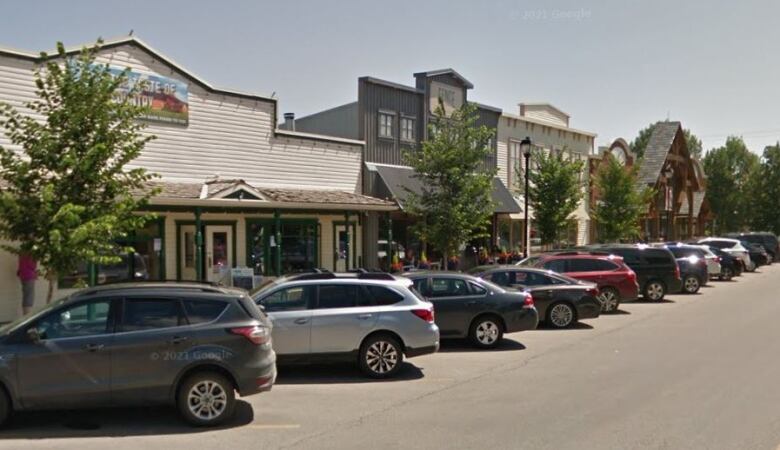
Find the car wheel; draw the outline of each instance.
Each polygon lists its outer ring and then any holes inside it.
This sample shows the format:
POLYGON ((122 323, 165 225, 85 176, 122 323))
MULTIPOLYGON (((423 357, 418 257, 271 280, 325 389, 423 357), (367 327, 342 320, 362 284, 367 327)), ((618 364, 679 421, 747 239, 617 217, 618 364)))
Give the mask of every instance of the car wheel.
POLYGON ((665 294, 665 285, 661 282, 657 280, 650 280, 645 286, 643 295, 647 300, 654 301, 660 301, 664 298, 665 294))
POLYGON ((200 372, 188 377, 182 384, 178 392, 178 405, 180 413, 186 421, 195 426, 216 426, 231 418, 235 407, 235 398, 234 387, 231 381, 221 374, 214 372, 200 372))
POLYGON ((724 267, 726 268, 723 268, 720 275, 720 279, 724 281, 729 281, 733 278, 734 274, 733 270, 729 267, 724 267))
POLYGON ((751 273, 756 271, 756 264, 751 262, 751 264, 750 265, 746 265, 745 271, 751 273))
POLYGON ((362 345, 359 356, 359 362, 361 370, 369 377, 379 379, 392 377, 400 370, 403 359, 403 351, 399 342, 390 335, 381 334, 369 337, 362 345))
POLYGON ((470 339, 475 346, 479 348, 494 348, 499 344, 503 336, 503 327, 501 322, 496 316, 489 315, 479 317, 472 322, 469 333, 470 339))
POLYGON ((548 308, 547 317, 547 323, 556 328, 561 329, 570 327, 577 321, 576 312, 572 306, 566 303, 555 303, 548 308))
POLYGON ((602 289, 597 297, 601 304, 601 311, 605 313, 610 313, 615 311, 618 309, 620 300, 619 297, 619 293, 615 289, 607 287, 607 288, 602 289))
POLYGON ((683 287, 684 291, 688 294, 694 294, 698 292, 700 288, 700 284, 699 279, 695 276, 690 275, 683 278, 683 287))

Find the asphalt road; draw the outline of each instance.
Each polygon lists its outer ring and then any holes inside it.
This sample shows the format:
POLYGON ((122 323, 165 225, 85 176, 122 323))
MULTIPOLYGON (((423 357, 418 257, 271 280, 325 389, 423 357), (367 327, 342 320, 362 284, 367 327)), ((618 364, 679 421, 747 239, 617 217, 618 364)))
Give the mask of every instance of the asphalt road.
POLYGON ((729 282, 714 282, 695 296, 674 295, 661 304, 639 303, 622 305, 620 313, 588 321, 571 330, 539 330, 509 335, 500 350, 476 352, 463 343, 447 343, 439 354, 412 359, 398 380, 372 383, 349 366, 313 367, 284 370, 272 392, 242 399, 235 421, 220 430, 194 430, 180 423, 174 411, 165 408, 19 414, 0 435, 0 448, 164 449, 224 447, 232 449, 295 448, 340 449, 361 448, 602 449, 776 449, 780 443, 780 326, 780 263, 729 282))

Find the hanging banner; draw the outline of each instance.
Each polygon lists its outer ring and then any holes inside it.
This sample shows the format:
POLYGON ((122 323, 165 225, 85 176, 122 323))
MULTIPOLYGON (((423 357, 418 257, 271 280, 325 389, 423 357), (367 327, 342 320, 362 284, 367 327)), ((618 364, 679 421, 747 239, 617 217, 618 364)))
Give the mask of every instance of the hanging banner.
MULTIPOLYGON (((147 113, 142 116, 142 120, 183 125, 188 125, 188 85, 180 80, 157 75, 144 74, 130 70, 126 82, 116 90, 115 97, 119 100, 124 100, 135 85, 142 83, 143 88, 134 94, 130 101, 137 105, 148 108, 147 113)), ((123 72, 124 68, 114 67, 109 67, 110 73, 117 76, 123 72)))

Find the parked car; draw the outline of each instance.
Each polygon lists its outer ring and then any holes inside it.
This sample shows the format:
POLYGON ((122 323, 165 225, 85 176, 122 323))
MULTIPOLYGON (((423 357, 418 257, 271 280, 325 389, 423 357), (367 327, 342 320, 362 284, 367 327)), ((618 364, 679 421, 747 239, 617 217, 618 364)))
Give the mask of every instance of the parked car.
POLYGON ((695 244, 689 244, 699 248, 703 250, 707 266, 709 279, 713 279, 720 278, 722 273, 721 258, 717 255, 707 246, 695 244))
POLYGON ((547 253, 540 255, 533 260, 521 261, 521 264, 544 269, 563 274, 576 279, 596 283, 599 290, 598 298, 602 304, 602 312, 613 312, 617 310, 621 302, 635 301, 638 297, 639 289, 635 272, 624 263, 622 258, 618 256, 611 256, 606 253, 574 250, 547 253))
POLYGON ((469 270, 470 274, 489 281, 506 288, 523 290, 532 294, 540 319, 550 326, 557 328, 566 328, 574 325, 580 320, 585 319, 598 318, 602 307, 601 302, 598 298, 599 291, 596 284, 579 280, 547 270, 507 265, 505 266, 479 266, 469 270))
POLYGON ((509 291, 491 282, 465 274, 450 272, 411 272, 403 275, 413 281, 416 290, 433 304, 436 315, 436 321, 441 331, 442 338, 468 338, 477 348, 494 348, 499 344, 505 333, 536 329, 539 319, 532 295, 526 292, 509 291))
POLYGON ((762 244, 755 243, 751 243, 747 241, 741 240, 741 244, 747 249, 751 260, 754 264, 756 268, 769 264, 770 264, 771 260, 766 250, 762 244))
POLYGON ((743 268, 740 260, 731 254, 720 249, 720 248, 703 245, 703 247, 708 249, 720 258, 721 272, 720 276, 718 278, 723 281, 730 281, 733 277, 741 275, 743 268))
POLYGON ((674 255, 667 249, 653 247, 642 244, 635 245, 631 244, 595 244, 587 247, 597 251, 604 252, 622 257, 624 262, 636 273, 640 291, 645 299, 652 301, 661 301, 667 293, 676 293, 681 291, 682 287, 681 274, 674 255))
POLYGON ((5 363, 0 365, 0 419, 5 419, 13 411, 130 405, 165 404, 176 405, 184 419, 196 426, 213 426, 228 420, 234 412, 236 390, 242 396, 270 390, 276 378, 275 354, 271 344, 271 323, 242 290, 198 284, 136 283, 103 286, 85 289, 53 303, 0 329, 0 347, 5 363))
POLYGON ((699 240, 698 244, 705 244, 711 247, 716 247, 736 257, 741 263, 743 271, 751 272, 755 270, 755 264, 751 261, 748 250, 742 245, 740 241, 736 239, 716 237, 712 237, 699 240))
POLYGON ((682 282, 682 292, 689 294, 694 294, 698 292, 701 286, 706 285, 709 279, 709 274, 705 251, 698 246, 687 245, 678 243, 668 243, 663 246, 670 250, 674 255, 680 270, 682 282))
POLYGON ((403 358, 437 352, 439 345, 439 329, 435 323, 433 306, 411 289, 412 281, 385 273, 353 273, 339 274, 318 270, 310 273, 303 273, 282 277, 253 293, 253 298, 267 313, 274 325, 273 332, 274 345, 280 364, 306 363, 320 361, 355 361, 364 374, 373 378, 387 378, 396 375, 400 369, 403 358))
POLYGON ((773 232, 745 232, 741 233, 737 233, 727 234, 726 237, 763 245, 770 257, 771 261, 775 261, 778 260, 780 252, 780 243, 778 242, 778 238, 773 232))

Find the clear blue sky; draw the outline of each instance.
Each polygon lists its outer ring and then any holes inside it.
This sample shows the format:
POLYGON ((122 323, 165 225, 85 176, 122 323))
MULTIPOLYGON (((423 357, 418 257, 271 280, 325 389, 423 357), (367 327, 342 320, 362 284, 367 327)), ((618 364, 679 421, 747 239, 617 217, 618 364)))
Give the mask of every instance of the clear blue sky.
POLYGON ((388 0, 274 1, 91 1, 5 0, 0 15, 0 46, 36 51, 52 49, 57 40, 74 45, 127 34, 131 29, 143 40, 216 86, 266 94, 276 92, 282 112, 292 111, 301 116, 356 99, 358 76, 368 75, 412 85, 412 72, 452 67, 475 84, 469 98, 515 113, 519 101, 548 101, 572 115, 571 126, 598 133, 597 144, 604 144, 619 136, 631 140, 640 128, 657 119, 679 120, 704 140, 705 150, 722 144, 728 134, 743 135, 753 152, 780 139, 780 55, 780 2, 775 0, 719 1, 612 0, 598 1, 544 1, 388 0))

